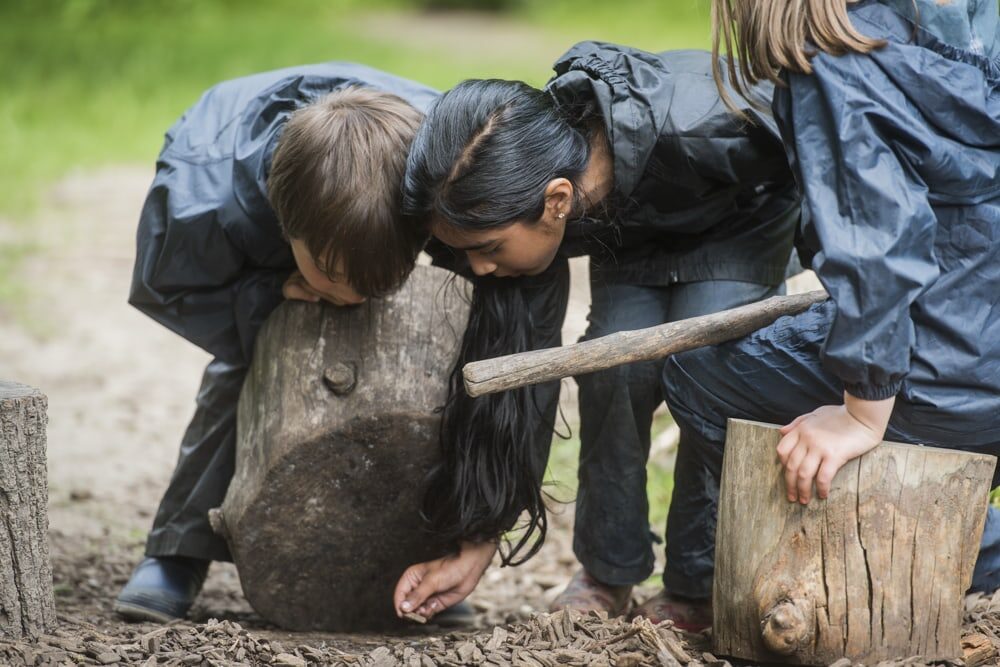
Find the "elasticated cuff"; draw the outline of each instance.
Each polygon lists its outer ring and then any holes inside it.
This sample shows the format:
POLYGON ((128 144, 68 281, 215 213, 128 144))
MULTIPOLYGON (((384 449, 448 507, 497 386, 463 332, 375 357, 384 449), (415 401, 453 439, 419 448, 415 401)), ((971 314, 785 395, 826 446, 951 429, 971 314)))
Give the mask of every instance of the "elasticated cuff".
POLYGON ((844 388, 848 393, 857 398, 865 400, 884 400, 896 396, 899 392, 903 382, 900 380, 892 383, 879 385, 871 384, 851 384, 845 383, 844 388))

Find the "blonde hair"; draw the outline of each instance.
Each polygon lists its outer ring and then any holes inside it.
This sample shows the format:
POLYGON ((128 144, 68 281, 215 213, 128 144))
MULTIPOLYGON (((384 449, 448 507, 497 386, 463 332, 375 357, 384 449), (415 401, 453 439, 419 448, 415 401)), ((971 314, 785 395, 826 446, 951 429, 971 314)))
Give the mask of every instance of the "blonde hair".
POLYGON ((867 38, 854 28, 847 14, 847 4, 856 0, 712 0, 712 32, 713 74, 723 100, 732 111, 744 116, 725 87, 720 52, 723 46, 727 55, 726 66, 730 85, 739 95, 759 107, 747 95, 748 87, 760 81, 769 81, 782 86, 781 69, 808 74, 813 70, 809 59, 818 51, 834 55, 850 53, 867 53, 884 45, 884 41, 867 38))
POLYGON ((332 93, 292 113, 276 145, 268 178, 268 198, 286 237, 303 241, 313 258, 321 262, 329 274, 339 261, 349 284, 362 295, 380 296, 396 290, 407 278, 427 237, 427 231, 402 219, 401 188, 408 152, 423 114, 397 95, 370 88, 350 87, 332 93))

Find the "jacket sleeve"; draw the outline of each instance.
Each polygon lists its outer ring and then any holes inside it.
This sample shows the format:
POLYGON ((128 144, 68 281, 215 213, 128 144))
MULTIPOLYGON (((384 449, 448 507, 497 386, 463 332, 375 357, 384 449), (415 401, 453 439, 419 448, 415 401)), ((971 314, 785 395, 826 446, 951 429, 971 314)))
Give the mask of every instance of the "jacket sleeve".
POLYGON ((158 164, 157 173, 142 210, 137 237, 137 254, 129 302, 150 317, 217 357, 231 363, 249 363, 257 331, 270 313, 282 300, 281 286, 290 271, 254 266, 240 243, 231 238, 232 218, 245 217, 232 192, 232 162, 226 158, 213 163, 193 164, 165 155, 158 164))
POLYGON ((836 315, 822 351, 823 365, 842 380, 847 391, 858 398, 876 400, 895 396, 910 368, 915 339, 911 310, 914 300, 939 274, 934 248, 937 220, 929 202, 927 189, 913 165, 928 150, 919 133, 922 122, 914 116, 904 95, 872 58, 864 55, 829 56, 822 53, 813 59, 813 75, 788 74, 789 87, 777 93, 774 107, 809 211, 803 232, 818 249, 812 265, 836 305, 836 315))

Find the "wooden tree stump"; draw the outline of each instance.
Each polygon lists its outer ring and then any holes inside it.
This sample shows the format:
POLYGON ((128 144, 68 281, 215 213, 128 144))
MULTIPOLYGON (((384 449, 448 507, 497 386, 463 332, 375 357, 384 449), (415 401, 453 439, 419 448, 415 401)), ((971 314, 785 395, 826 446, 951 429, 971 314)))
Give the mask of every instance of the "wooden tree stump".
POLYGON ((867 664, 890 658, 919 655, 929 660, 961 658, 960 636, 964 595, 970 584, 984 523, 995 457, 956 451, 886 442, 838 471, 828 500, 814 500, 807 506, 787 502, 782 468, 775 452, 781 436, 775 426, 733 419, 729 420, 717 525, 713 635, 718 653, 760 661, 826 665, 844 657, 867 664))
POLYGON ((391 594, 402 571, 411 564, 441 556, 445 550, 426 535, 419 513, 426 474, 439 455, 439 414, 435 411, 446 401, 448 376, 455 362, 468 316, 467 283, 442 269, 418 266, 404 287, 394 295, 349 308, 287 301, 272 314, 258 337, 254 359, 239 401, 236 470, 220 513, 213 512, 213 525, 228 539, 245 594, 254 609, 271 622, 289 629, 338 631, 383 628, 397 623, 391 594))
POLYGON ((47 398, 35 388, 0 380, 0 536, 0 634, 9 637, 37 636, 55 623, 52 575, 48 546, 46 442, 47 398))

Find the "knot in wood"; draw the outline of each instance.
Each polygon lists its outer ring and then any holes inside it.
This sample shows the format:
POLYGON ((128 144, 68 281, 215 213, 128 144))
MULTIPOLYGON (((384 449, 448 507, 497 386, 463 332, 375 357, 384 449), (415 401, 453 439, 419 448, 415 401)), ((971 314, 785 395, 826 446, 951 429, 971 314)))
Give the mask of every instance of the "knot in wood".
POLYGON ((805 615, 800 607, 794 602, 790 600, 783 600, 771 608, 761 621, 762 638, 768 649, 780 655, 790 655, 796 652, 805 644, 809 637, 809 626, 805 615))
POLYGON ((335 394, 339 396, 346 395, 353 391, 356 385, 356 369, 353 362, 337 362, 325 369, 323 379, 325 385, 335 394))

